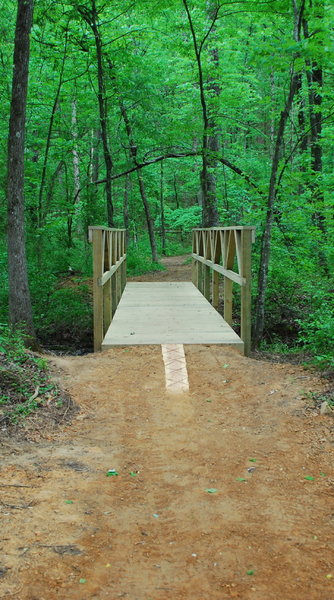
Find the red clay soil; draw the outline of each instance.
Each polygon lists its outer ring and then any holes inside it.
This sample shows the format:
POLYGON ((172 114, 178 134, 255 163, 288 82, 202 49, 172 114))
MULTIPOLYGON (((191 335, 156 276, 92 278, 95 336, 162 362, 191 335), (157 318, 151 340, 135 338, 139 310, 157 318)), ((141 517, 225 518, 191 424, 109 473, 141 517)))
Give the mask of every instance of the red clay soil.
POLYGON ((81 410, 70 424, 57 429, 29 432, 28 440, 3 442, 0 492, 2 525, 0 573, 0 598, 22 600, 114 600, 121 598, 136 600, 330 600, 334 598, 333 418, 309 409, 310 395, 322 392, 323 381, 302 367, 286 364, 275 364, 244 357, 233 349, 217 346, 189 346, 185 348, 190 386, 189 394, 176 395, 167 394, 160 346, 116 348, 104 353, 79 357, 56 357, 52 359, 57 378, 64 384, 81 410))

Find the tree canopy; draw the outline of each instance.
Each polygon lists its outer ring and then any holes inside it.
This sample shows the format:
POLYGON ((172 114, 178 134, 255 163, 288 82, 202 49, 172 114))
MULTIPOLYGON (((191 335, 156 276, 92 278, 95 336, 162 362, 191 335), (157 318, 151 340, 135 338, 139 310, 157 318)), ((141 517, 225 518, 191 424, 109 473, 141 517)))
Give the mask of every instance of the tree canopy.
MULTIPOLYGON (((282 334, 278 322, 306 343, 307 331, 322 331, 323 338, 332 339, 334 326, 331 315, 333 258, 333 156, 334 114, 333 29, 334 5, 328 0, 229 0, 134 0, 130 2, 93 0, 52 2, 46 0, 36 3, 30 38, 30 70, 26 120, 25 161, 26 234, 29 270, 37 329, 43 325, 44 312, 40 300, 54 293, 57 275, 69 268, 88 271, 87 226, 94 224, 127 227, 130 244, 148 234, 152 261, 158 261, 161 228, 185 233, 197 225, 256 225, 257 233, 254 261, 255 334, 258 344, 264 336, 271 341, 282 334), (329 313, 325 327, 316 325, 320 312, 329 313)), ((0 78, 2 132, 9 128, 16 1, 3 0, 0 78)), ((2 138, 0 167, 3 222, 5 217, 6 173, 6 141, 2 138)), ((0 259, 5 268, 7 255, 3 244, 0 259)), ((3 268, 3 294, 7 294, 7 277, 3 268)))

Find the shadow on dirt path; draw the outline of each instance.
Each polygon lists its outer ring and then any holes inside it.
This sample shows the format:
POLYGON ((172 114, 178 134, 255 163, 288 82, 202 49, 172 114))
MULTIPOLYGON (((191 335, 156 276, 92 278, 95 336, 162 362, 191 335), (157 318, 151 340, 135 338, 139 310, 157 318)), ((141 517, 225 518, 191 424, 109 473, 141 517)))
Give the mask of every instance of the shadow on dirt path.
POLYGON ((0 565, 0 598, 22 600, 92 600, 126 598, 133 600, 305 600, 331 600, 333 596, 333 418, 320 416, 305 408, 307 394, 321 391, 322 382, 301 367, 256 361, 219 346, 185 346, 190 386, 189 394, 171 395, 165 392, 164 372, 160 346, 117 348, 104 353, 82 357, 53 358, 54 370, 82 409, 71 425, 56 433, 41 432, 31 441, 4 448, 1 475, 2 558, 0 565))

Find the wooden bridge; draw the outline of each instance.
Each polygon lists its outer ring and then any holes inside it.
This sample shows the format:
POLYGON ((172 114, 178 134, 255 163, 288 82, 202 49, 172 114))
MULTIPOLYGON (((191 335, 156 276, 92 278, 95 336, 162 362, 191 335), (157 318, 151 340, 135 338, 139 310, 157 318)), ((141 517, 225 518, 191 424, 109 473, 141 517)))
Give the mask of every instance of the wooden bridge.
POLYGON ((255 233, 255 227, 234 227, 199 229, 193 230, 192 267, 192 282, 178 282, 172 283, 126 282, 126 253, 125 230, 99 227, 89 227, 89 238, 93 245, 94 346, 95 351, 103 350, 114 346, 152 344, 222 344, 237 347, 247 355, 250 351, 251 335, 251 248, 255 233), (240 285, 240 336, 232 329, 233 283, 240 285), (224 309, 224 319, 218 311, 222 301, 224 309))

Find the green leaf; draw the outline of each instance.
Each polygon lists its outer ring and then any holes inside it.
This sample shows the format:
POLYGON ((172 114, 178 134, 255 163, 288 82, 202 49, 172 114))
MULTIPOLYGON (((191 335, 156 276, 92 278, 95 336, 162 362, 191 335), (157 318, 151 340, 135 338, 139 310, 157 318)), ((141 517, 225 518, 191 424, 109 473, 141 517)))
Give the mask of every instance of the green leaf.
POLYGON ((253 570, 248 570, 247 573, 247 575, 251 576, 254 575, 255 571, 253 570))
POLYGON ((244 482, 247 480, 245 478, 239 477, 235 479, 237 480, 236 481, 240 482, 244 482))
POLYGON ((67 504, 72 504, 75 502, 72 500, 65 500, 64 502, 67 504))
POLYGON ((207 492, 211 494, 216 493, 217 491, 217 489, 213 488, 209 488, 205 490, 207 492))
POLYGON ((312 476, 306 476, 303 478, 309 481, 313 481, 315 478, 312 476))
POLYGON ((80 578, 79 583, 82 584, 86 583, 86 579, 84 578, 80 578))
POLYGON ((137 475, 137 473, 135 472, 131 472, 129 473, 131 477, 136 477, 137 475))
POLYGON ((255 458, 249 458, 249 461, 254 463, 255 462, 258 460, 255 458))

